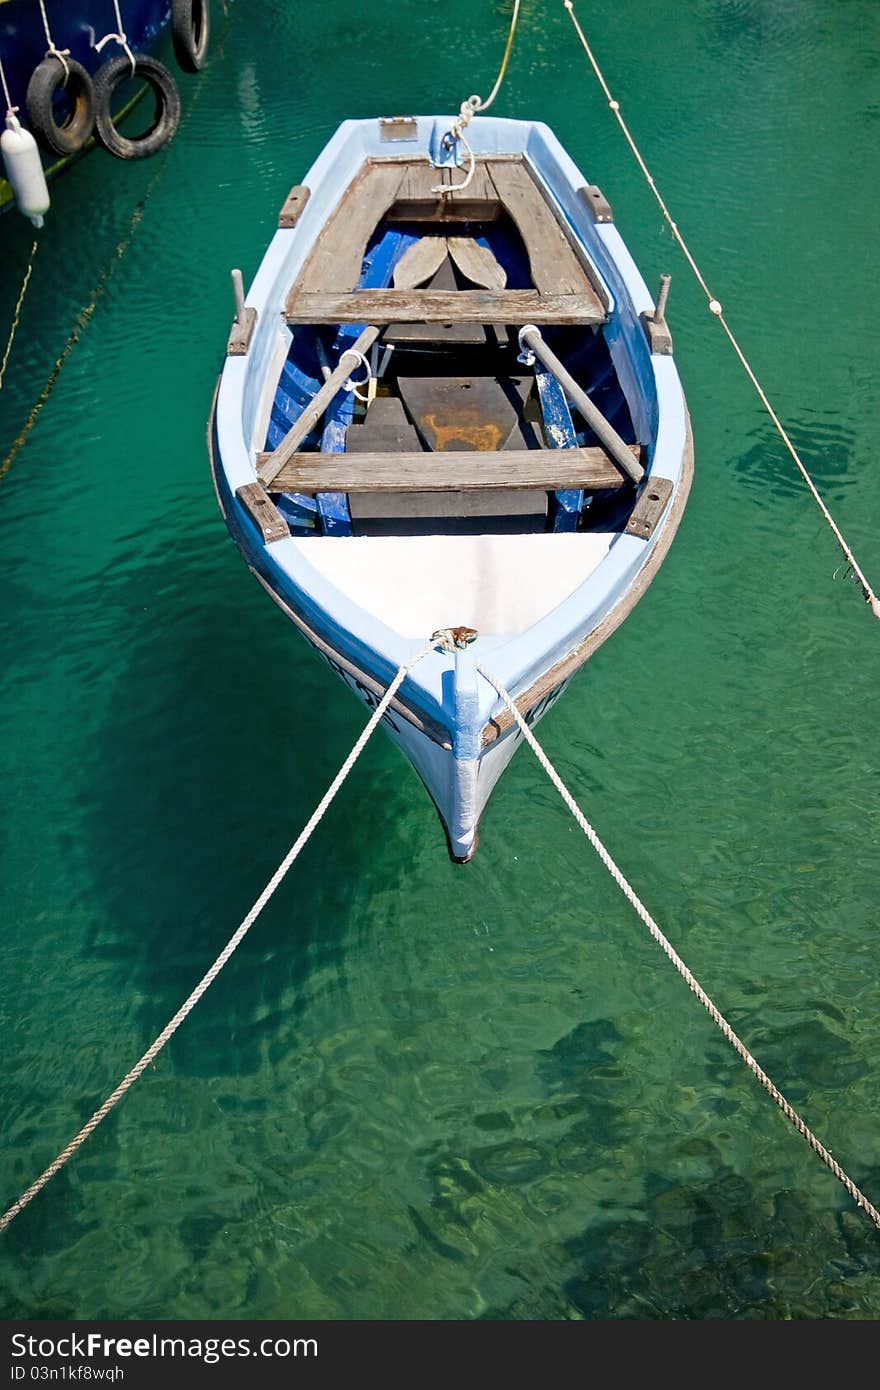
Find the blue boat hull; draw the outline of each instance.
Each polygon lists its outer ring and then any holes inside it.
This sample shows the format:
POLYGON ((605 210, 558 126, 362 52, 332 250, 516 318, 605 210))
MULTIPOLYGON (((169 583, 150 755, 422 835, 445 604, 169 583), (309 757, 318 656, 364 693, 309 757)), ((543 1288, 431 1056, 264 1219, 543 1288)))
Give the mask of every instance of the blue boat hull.
MULTIPOLYGON (((46 54, 47 46, 38 0, 0 0, 0 54, 13 106, 19 107, 19 119, 27 126, 25 99, 30 76, 46 54)), ((99 53, 94 46, 109 32, 115 31, 115 14, 111 0, 63 0, 47 0, 47 11, 53 42, 59 50, 69 49, 71 57, 93 75, 101 65, 122 51, 111 41, 99 53)), ((121 9, 129 45, 133 51, 149 50, 167 26, 170 18, 170 0, 122 0, 121 9)), ((46 160, 48 175, 55 175, 71 163, 69 158, 46 160)), ((0 178, 0 211, 11 205, 11 191, 7 182, 0 178)))

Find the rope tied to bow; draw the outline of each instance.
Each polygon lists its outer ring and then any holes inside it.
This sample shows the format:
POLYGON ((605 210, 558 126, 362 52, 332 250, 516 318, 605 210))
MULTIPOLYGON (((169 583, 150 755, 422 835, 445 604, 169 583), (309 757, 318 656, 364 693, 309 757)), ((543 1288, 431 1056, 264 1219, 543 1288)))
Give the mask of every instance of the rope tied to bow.
POLYGON ((514 0, 514 7, 506 45, 501 65, 494 85, 488 98, 484 101, 475 93, 461 103, 458 115, 444 141, 447 150, 459 143, 463 146, 469 161, 468 174, 460 183, 437 184, 431 191, 447 197, 451 192, 462 190, 470 185, 475 173, 475 155, 464 133, 474 116, 489 109, 495 100, 503 82, 511 52, 519 15, 521 0, 514 0))

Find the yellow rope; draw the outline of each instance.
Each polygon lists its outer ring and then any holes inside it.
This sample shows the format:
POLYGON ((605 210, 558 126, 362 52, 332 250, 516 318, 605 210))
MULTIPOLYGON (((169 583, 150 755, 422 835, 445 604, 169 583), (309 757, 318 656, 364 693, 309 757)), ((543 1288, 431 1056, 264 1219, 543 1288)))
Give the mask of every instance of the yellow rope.
POLYGON ((562 0, 577 34, 612 111, 655 198, 670 229, 708 300, 709 310, 720 322, 735 352, 778 433, 836 539, 848 565, 875 617, 880 618, 880 600, 873 590, 811 477, 794 444, 776 412, 724 316, 722 306, 709 287, 668 208, 620 110, 620 105, 613 95, 573 9, 573 0, 562 0))
POLYGON ((16 334, 20 321, 22 308, 30 280, 32 275, 34 262, 39 244, 36 238, 31 249, 29 261, 15 308, 9 335, 4 354, 0 363, 0 389, 2 389, 4 377, 16 334))

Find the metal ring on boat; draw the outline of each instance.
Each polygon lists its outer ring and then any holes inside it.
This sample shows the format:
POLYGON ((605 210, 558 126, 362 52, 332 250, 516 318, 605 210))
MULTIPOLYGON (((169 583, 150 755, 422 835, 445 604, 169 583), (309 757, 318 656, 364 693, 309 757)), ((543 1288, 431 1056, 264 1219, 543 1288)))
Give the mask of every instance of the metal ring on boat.
POLYGON ((82 150, 94 132, 96 104, 94 85, 88 71, 80 64, 67 56, 63 58, 47 55, 37 66, 31 76, 26 93, 26 110, 34 134, 48 152, 61 156, 70 156, 82 150), (66 94, 68 114, 59 118, 55 108, 56 97, 62 89, 66 94))
POLYGON ((172 139, 178 127, 181 112, 180 97, 172 75, 164 65, 154 58, 137 53, 134 57, 134 73, 128 56, 122 55, 110 60, 99 69, 95 79, 96 115, 96 133, 102 145, 114 156, 127 160, 141 159, 154 154, 172 139), (151 88, 156 101, 155 118, 150 128, 141 136, 131 139, 121 134, 115 124, 111 109, 112 99, 119 86, 133 76, 142 79, 151 88))
POLYGON ((172 0, 172 36, 175 56, 179 65, 183 71, 194 73, 202 69, 207 53, 210 30, 210 20, 208 0, 172 0))

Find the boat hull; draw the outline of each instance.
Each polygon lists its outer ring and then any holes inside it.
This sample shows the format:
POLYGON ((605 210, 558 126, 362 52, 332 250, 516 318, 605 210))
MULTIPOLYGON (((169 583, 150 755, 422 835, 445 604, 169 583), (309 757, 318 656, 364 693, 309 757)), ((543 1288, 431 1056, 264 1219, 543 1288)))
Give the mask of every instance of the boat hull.
MULTIPOLYGON (((470 861, 477 849, 480 820, 493 791, 523 739, 510 711, 502 709, 480 729, 476 742, 455 737, 457 732, 425 717, 415 704, 398 698, 383 717, 383 729, 417 773, 433 803, 444 831, 450 858, 461 865, 470 861)), ((373 671, 356 663, 344 644, 336 644, 330 631, 313 624, 302 609, 302 596, 267 559, 267 553, 230 488, 217 454, 216 393, 208 426, 208 453, 217 501, 231 535, 254 576, 322 660, 369 711, 375 709, 386 687, 373 671)), ((516 706, 530 728, 536 727, 565 691, 576 673, 611 635, 635 606, 661 567, 683 514, 693 478, 693 443, 689 422, 682 476, 661 541, 622 600, 564 656, 552 664, 516 698, 516 706)), ((465 667, 468 683, 473 679, 473 658, 466 652, 458 656, 457 668, 465 667)))
MULTIPOLYGON (((385 729, 419 775, 440 814, 452 858, 464 862, 474 854, 479 820, 493 789, 523 738, 494 686, 476 671, 477 660, 510 692, 521 714, 534 726, 547 713, 579 669, 633 609, 660 568, 681 520, 692 478, 693 456, 689 419, 670 350, 656 350, 643 322, 655 306, 614 225, 597 225, 582 194, 586 181, 545 126, 483 117, 470 128, 477 159, 524 158, 566 232, 577 245, 610 306, 602 334, 647 462, 646 492, 657 479, 667 498, 646 536, 619 527, 595 569, 521 628, 482 628, 472 650, 432 650, 409 672, 385 718, 385 729)), ((264 443, 274 388, 293 339, 283 316, 289 288, 365 160, 386 161, 405 156, 387 152, 379 122, 346 122, 306 177, 309 196, 294 228, 282 227, 272 241, 247 299, 256 314, 252 336, 242 353, 227 358, 215 401, 209 438, 217 495, 230 531, 252 571, 298 629, 367 707, 374 707, 395 674, 431 637, 433 628, 467 621, 457 610, 427 624, 386 622, 378 609, 358 601, 358 591, 320 564, 321 547, 363 547, 364 540, 288 534, 264 534, 242 496, 255 484, 258 452, 273 445, 264 443)), ((447 117, 419 117, 411 157, 440 161, 447 117)))
MULTIPOLYGON (((27 126, 25 98, 30 77, 47 52, 47 43, 37 0, 0 0, 0 51, 13 105, 19 108, 19 119, 27 126)), ((50 3, 47 7, 53 41, 58 49, 65 50, 93 76, 99 67, 122 50, 112 42, 99 52, 94 46, 115 24, 111 0, 77 0, 63 5, 50 3)), ((129 45, 135 52, 151 48, 169 23, 171 0, 124 0, 123 13, 129 45)), ((79 155, 62 158, 47 157, 45 161, 47 177, 55 176, 70 165, 79 155)), ((7 180, 0 178, 0 213, 13 205, 12 192, 7 180)))

